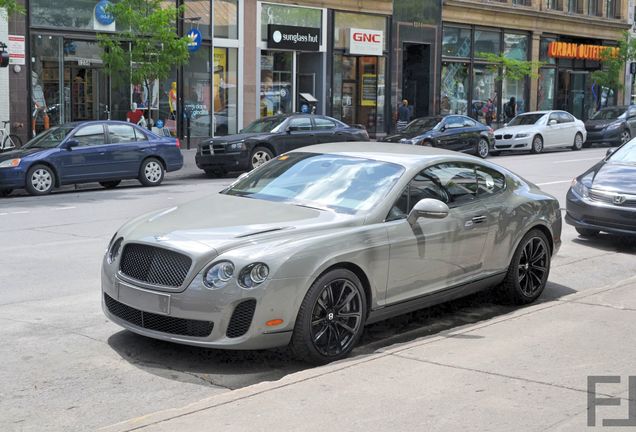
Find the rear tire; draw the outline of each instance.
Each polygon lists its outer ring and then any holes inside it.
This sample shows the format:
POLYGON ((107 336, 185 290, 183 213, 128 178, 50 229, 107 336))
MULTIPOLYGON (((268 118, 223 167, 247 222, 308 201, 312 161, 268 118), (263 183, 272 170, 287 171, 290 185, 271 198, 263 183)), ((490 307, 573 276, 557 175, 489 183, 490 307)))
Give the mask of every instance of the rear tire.
POLYGON ((586 238, 590 238, 597 237, 601 231, 597 230, 584 228, 575 227, 575 229, 580 236, 586 238))
POLYGON ((579 133, 578 132, 575 136, 574 141, 572 148, 573 151, 577 151, 582 149, 583 147, 583 138, 581 134, 579 133))
POLYGON ((121 182, 121 180, 115 180, 117 181, 113 181, 99 182, 100 185, 106 189, 112 189, 117 187, 121 182))
POLYGON ((544 145, 542 137, 538 135, 536 135, 533 139, 531 146, 531 152, 535 154, 540 154, 543 150, 543 145, 544 145))
POLYGON ((505 278, 500 288, 503 299, 508 302, 520 305, 531 303, 541 295, 546 285, 550 269, 550 249, 547 237, 539 229, 533 229, 526 234, 517 247, 510 264, 505 278))
POLYGON ((304 361, 317 364, 324 364, 344 358, 349 355, 362 335, 367 311, 366 296, 359 278, 351 271, 344 269, 334 269, 320 277, 313 283, 302 302, 296 321, 290 346, 295 357, 304 361))
POLYGON ((476 154, 483 159, 485 159, 488 157, 490 149, 490 145, 488 141, 484 138, 480 138, 477 145, 476 150, 476 154))
POLYGON ((141 184, 145 186, 156 186, 160 185, 163 179, 165 172, 164 168, 161 162, 157 159, 152 157, 144 160, 141 166, 138 178, 141 184))
POLYGON ((621 144, 623 144, 631 140, 631 134, 629 130, 627 129, 621 133, 621 144))
POLYGON ((50 193, 54 187, 56 178, 53 169, 46 165, 38 164, 33 166, 28 170, 26 178, 26 189, 30 195, 45 195, 50 193))

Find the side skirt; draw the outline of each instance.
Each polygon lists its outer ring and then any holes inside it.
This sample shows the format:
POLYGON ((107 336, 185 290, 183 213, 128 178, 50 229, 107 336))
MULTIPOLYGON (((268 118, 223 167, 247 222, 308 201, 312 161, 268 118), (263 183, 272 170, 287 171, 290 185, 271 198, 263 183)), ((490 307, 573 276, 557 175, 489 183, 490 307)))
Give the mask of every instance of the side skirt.
POLYGON ((417 297, 413 299, 389 305, 382 308, 370 311, 369 316, 365 324, 371 324, 377 322, 396 316, 422 309, 470 295, 487 289, 499 284, 504 280, 506 273, 504 272, 480 280, 460 285, 417 297))

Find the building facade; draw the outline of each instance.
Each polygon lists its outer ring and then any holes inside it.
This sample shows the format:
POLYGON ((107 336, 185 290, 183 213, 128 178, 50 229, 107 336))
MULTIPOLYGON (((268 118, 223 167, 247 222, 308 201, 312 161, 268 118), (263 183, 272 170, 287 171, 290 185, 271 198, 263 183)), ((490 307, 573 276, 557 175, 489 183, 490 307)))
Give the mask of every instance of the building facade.
POLYGON ((443 106, 443 111, 464 113, 483 120, 485 113, 484 107, 490 98, 496 107, 496 119, 502 122, 504 105, 514 96, 517 113, 539 109, 563 109, 584 120, 601 106, 616 104, 622 102, 622 96, 613 89, 598 88, 590 76, 592 72, 602 68, 598 53, 606 47, 616 46, 624 31, 628 28, 628 0, 444 0, 443 9, 442 72, 440 91, 440 100, 443 106), (513 81, 499 78, 501 74, 483 59, 486 52, 522 60, 541 61, 541 66, 536 72, 538 77, 513 81))

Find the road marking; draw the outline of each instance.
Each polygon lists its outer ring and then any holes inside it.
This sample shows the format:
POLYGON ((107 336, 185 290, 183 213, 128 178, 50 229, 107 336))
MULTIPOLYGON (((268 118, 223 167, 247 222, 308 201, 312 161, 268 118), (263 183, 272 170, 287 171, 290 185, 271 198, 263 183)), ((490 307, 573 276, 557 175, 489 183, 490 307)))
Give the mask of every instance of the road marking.
POLYGON ((10 214, 27 214, 31 212, 28 211, 19 211, 15 212, 11 212, 10 214))
POLYGON ((69 206, 71 207, 65 207, 53 208, 53 210, 67 210, 74 209, 77 207, 73 206, 69 206))
POLYGON ((551 163, 565 163, 573 162, 586 161, 595 160, 599 160, 603 159, 601 158, 596 157, 598 158, 590 158, 574 159, 570 160, 554 161, 551 163))
POLYGON ((571 180, 561 180, 563 181, 559 181, 540 183, 536 183, 537 186, 542 186, 555 184, 570 183, 573 181, 571 180))

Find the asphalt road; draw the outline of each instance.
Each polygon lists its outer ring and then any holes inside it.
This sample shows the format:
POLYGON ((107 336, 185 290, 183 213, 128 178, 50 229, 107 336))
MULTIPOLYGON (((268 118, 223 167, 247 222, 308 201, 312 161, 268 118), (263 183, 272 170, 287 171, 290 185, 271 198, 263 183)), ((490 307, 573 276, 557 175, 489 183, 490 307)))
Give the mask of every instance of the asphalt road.
MULTIPOLYGON (((97 185, 68 187, 47 197, 30 197, 20 193, 0 200, 0 363, 0 431, 90 430, 155 411, 188 404, 208 396, 260 382, 274 380, 308 367, 291 359, 285 350, 258 352, 225 352, 177 345, 151 340, 132 334, 107 321, 101 312, 99 284, 99 266, 107 243, 117 228, 127 220, 144 212, 188 201, 217 191, 232 179, 207 179, 189 163, 184 171, 167 175, 163 186, 156 188, 143 188, 131 180, 115 190, 103 190, 97 185)), ((549 285, 540 301, 549 302, 569 293, 591 289, 621 280, 636 273, 636 246, 605 236, 593 241, 581 240, 570 226, 564 225, 563 246, 554 261, 549 285)), ((481 321, 510 312, 512 308, 494 304, 486 293, 400 317, 368 327, 355 353, 359 355, 449 329, 481 321)), ((500 156, 491 160, 513 170, 557 197, 563 205, 566 191, 572 179, 604 155, 604 147, 574 152, 568 150, 535 155, 500 156)))

